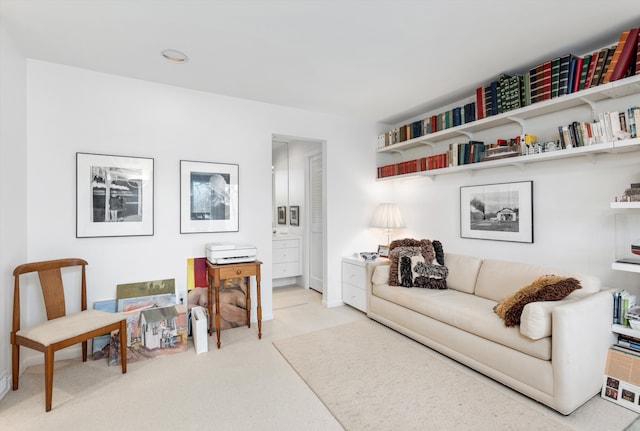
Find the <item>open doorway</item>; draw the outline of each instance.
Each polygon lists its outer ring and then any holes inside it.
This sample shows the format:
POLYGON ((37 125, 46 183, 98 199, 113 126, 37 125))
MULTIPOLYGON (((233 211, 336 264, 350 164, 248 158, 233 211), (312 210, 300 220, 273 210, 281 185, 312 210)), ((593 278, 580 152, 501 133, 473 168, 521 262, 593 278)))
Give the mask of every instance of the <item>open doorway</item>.
POLYGON ((322 293, 324 286, 325 249, 324 214, 325 197, 323 191, 323 141, 279 135, 272 135, 272 187, 273 277, 272 284, 274 288, 290 285, 298 285, 305 288, 312 288, 322 293))

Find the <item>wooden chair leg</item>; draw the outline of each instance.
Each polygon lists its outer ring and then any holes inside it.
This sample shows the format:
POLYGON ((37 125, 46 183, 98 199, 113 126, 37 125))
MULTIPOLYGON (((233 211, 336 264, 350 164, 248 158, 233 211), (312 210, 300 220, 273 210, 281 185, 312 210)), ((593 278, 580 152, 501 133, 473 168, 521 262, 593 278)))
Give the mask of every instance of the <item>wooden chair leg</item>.
POLYGON ((20 346, 16 344, 12 344, 12 390, 17 390, 19 386, 19 372, 20 346))
POLYGON ((122 320, 120 324, 119 336, 120 344, 121 360, 121 364, 122 374, 125 374, 127 371, 127 337, 126 330, 127 332, 126 320, 122 320))
POLYGON ((82 344, 82 362, 86 362, 87 360, 87 341, 83 341, 82 344))
POLYGON ((45 382, 45 408, 46 412, 50 411, 52 407, 52 394, 53 382, 54 360, 54 352, 51 347, 47 347, 44 352, 45 382))

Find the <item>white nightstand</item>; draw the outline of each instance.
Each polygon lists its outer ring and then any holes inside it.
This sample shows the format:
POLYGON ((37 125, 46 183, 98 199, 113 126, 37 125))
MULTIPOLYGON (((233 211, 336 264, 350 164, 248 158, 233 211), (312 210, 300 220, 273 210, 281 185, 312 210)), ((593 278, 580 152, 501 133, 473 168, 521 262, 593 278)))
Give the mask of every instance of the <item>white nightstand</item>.
POLYGON ((366 293, 367 277, 371 277, 374 268, 378 262, 377 260, 371 261, 366 261, 361 258, 349 257, 342 257, 342 298, 343 302, 366 313, 367 309, 366 293))

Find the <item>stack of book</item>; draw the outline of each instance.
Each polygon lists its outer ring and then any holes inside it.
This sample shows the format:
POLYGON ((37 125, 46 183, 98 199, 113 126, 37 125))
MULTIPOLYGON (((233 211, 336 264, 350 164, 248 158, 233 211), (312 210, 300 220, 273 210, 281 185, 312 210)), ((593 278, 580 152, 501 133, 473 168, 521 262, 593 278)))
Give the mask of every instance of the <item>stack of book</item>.
POLYGON ((400 175, 409 174, 427 170, 427 157, 417 159, 395 163, 378 167, 377 170, 377 178, 383 178, 400 175))
POLYGON ((626 314, 630 307, 636 305, 636 296, 630 293, 623 289, 615 292, 613 298, 613 323, 621 325, 628 326, 629 324, 626 314))

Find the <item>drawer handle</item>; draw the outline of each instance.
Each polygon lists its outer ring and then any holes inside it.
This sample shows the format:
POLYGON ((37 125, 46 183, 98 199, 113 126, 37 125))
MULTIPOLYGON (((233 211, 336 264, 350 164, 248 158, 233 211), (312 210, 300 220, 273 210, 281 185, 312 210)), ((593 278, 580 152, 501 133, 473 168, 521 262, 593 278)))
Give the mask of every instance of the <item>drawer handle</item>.
POLYGON ((238 269, 237 271, 236 269, 236 274, 239 275, 243 272, 242 271, 238 269))

